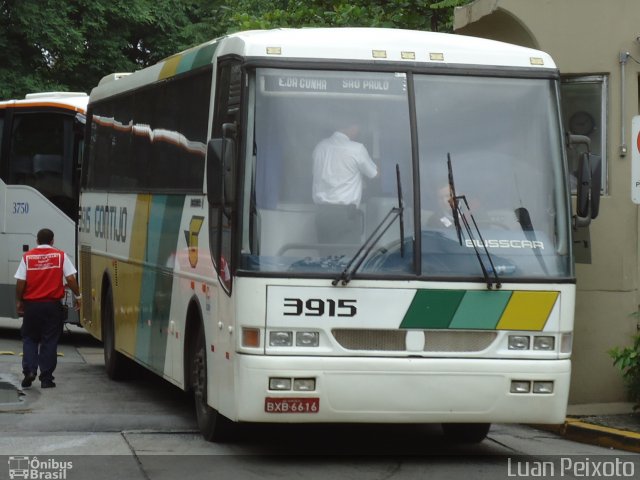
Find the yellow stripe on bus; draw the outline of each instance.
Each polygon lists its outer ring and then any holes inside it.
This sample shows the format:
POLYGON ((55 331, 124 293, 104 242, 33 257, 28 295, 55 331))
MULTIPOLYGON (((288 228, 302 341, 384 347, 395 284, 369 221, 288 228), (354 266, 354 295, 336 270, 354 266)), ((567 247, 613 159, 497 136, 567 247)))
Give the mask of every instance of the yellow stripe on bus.
POLYGON ((163 65, 160 72, 158 79, 165 79, 171 77, 175 75, 180 62, 182 58, 182 55, 174 55, 166 60, 163 65))
POLYGON ((513 294, 496 328, 499 330, 519 330, 542 331, 557 300, 559 293, 552 291, 516 291, 513 294))

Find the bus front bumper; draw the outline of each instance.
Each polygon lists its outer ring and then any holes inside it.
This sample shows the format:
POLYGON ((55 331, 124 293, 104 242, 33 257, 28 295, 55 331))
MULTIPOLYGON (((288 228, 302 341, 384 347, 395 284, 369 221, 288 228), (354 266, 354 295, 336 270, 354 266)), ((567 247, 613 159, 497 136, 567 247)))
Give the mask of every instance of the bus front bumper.
POLYGON ((571 365, 569 359, 554 360, 467 359, 331 357, 258 356, 237 354, 235 375, 235 412, 220 410, 224 414, 237 421, 264 422, 301 422, 432 423, 539 423, 558 424, 564 422, 569 390, 571 365), (307 391, 294 390, 295 385, 309 387, 310 379, 315 380, 315 390, 307 391), (291 379, 291 390, 274 390, 274 385, 285 389, 291 379))

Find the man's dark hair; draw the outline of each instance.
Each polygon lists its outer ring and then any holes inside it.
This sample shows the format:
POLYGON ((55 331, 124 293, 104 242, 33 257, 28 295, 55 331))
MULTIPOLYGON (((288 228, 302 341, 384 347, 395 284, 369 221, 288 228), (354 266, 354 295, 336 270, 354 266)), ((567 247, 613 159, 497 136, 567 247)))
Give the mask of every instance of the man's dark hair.
POLYGON ((46 228, 39 230, 37 234, 37 243, 40 245, 50 245, 52 242, 54 238, 54 232, 49 229, 46 228))
POLYGON ((352 112, 343 112, 337 114, 336 121, 336 126, 338 130, 346 129, 354 125, 362 125, 362 119, 357 115, 352 112))

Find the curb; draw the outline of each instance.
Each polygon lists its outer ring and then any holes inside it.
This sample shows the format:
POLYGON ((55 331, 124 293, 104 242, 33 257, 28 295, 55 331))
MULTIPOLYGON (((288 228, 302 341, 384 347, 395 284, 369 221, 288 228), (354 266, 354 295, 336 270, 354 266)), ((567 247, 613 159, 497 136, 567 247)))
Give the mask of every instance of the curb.
POLYGON ((564 424, 555 425, 535 424, 530 426, 538 429, 548 431, 577 442, 640 453, 640 433, 617 429, 585 422, 582 421, 578 418, 567 417, 564 424))

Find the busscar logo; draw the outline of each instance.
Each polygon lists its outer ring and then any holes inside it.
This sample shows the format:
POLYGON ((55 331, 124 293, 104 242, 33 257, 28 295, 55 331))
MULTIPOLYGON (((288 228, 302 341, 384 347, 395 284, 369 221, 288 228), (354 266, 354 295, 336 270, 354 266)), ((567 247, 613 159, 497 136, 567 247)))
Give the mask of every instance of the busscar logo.
POLYGON ((8 460, 9 478, 14 479, 53 480, 67 480, 67 472, 73 468, 72 461, 62 461, 51 458, 42 460, 37 457, 21 456, 10 456, 8 460))

